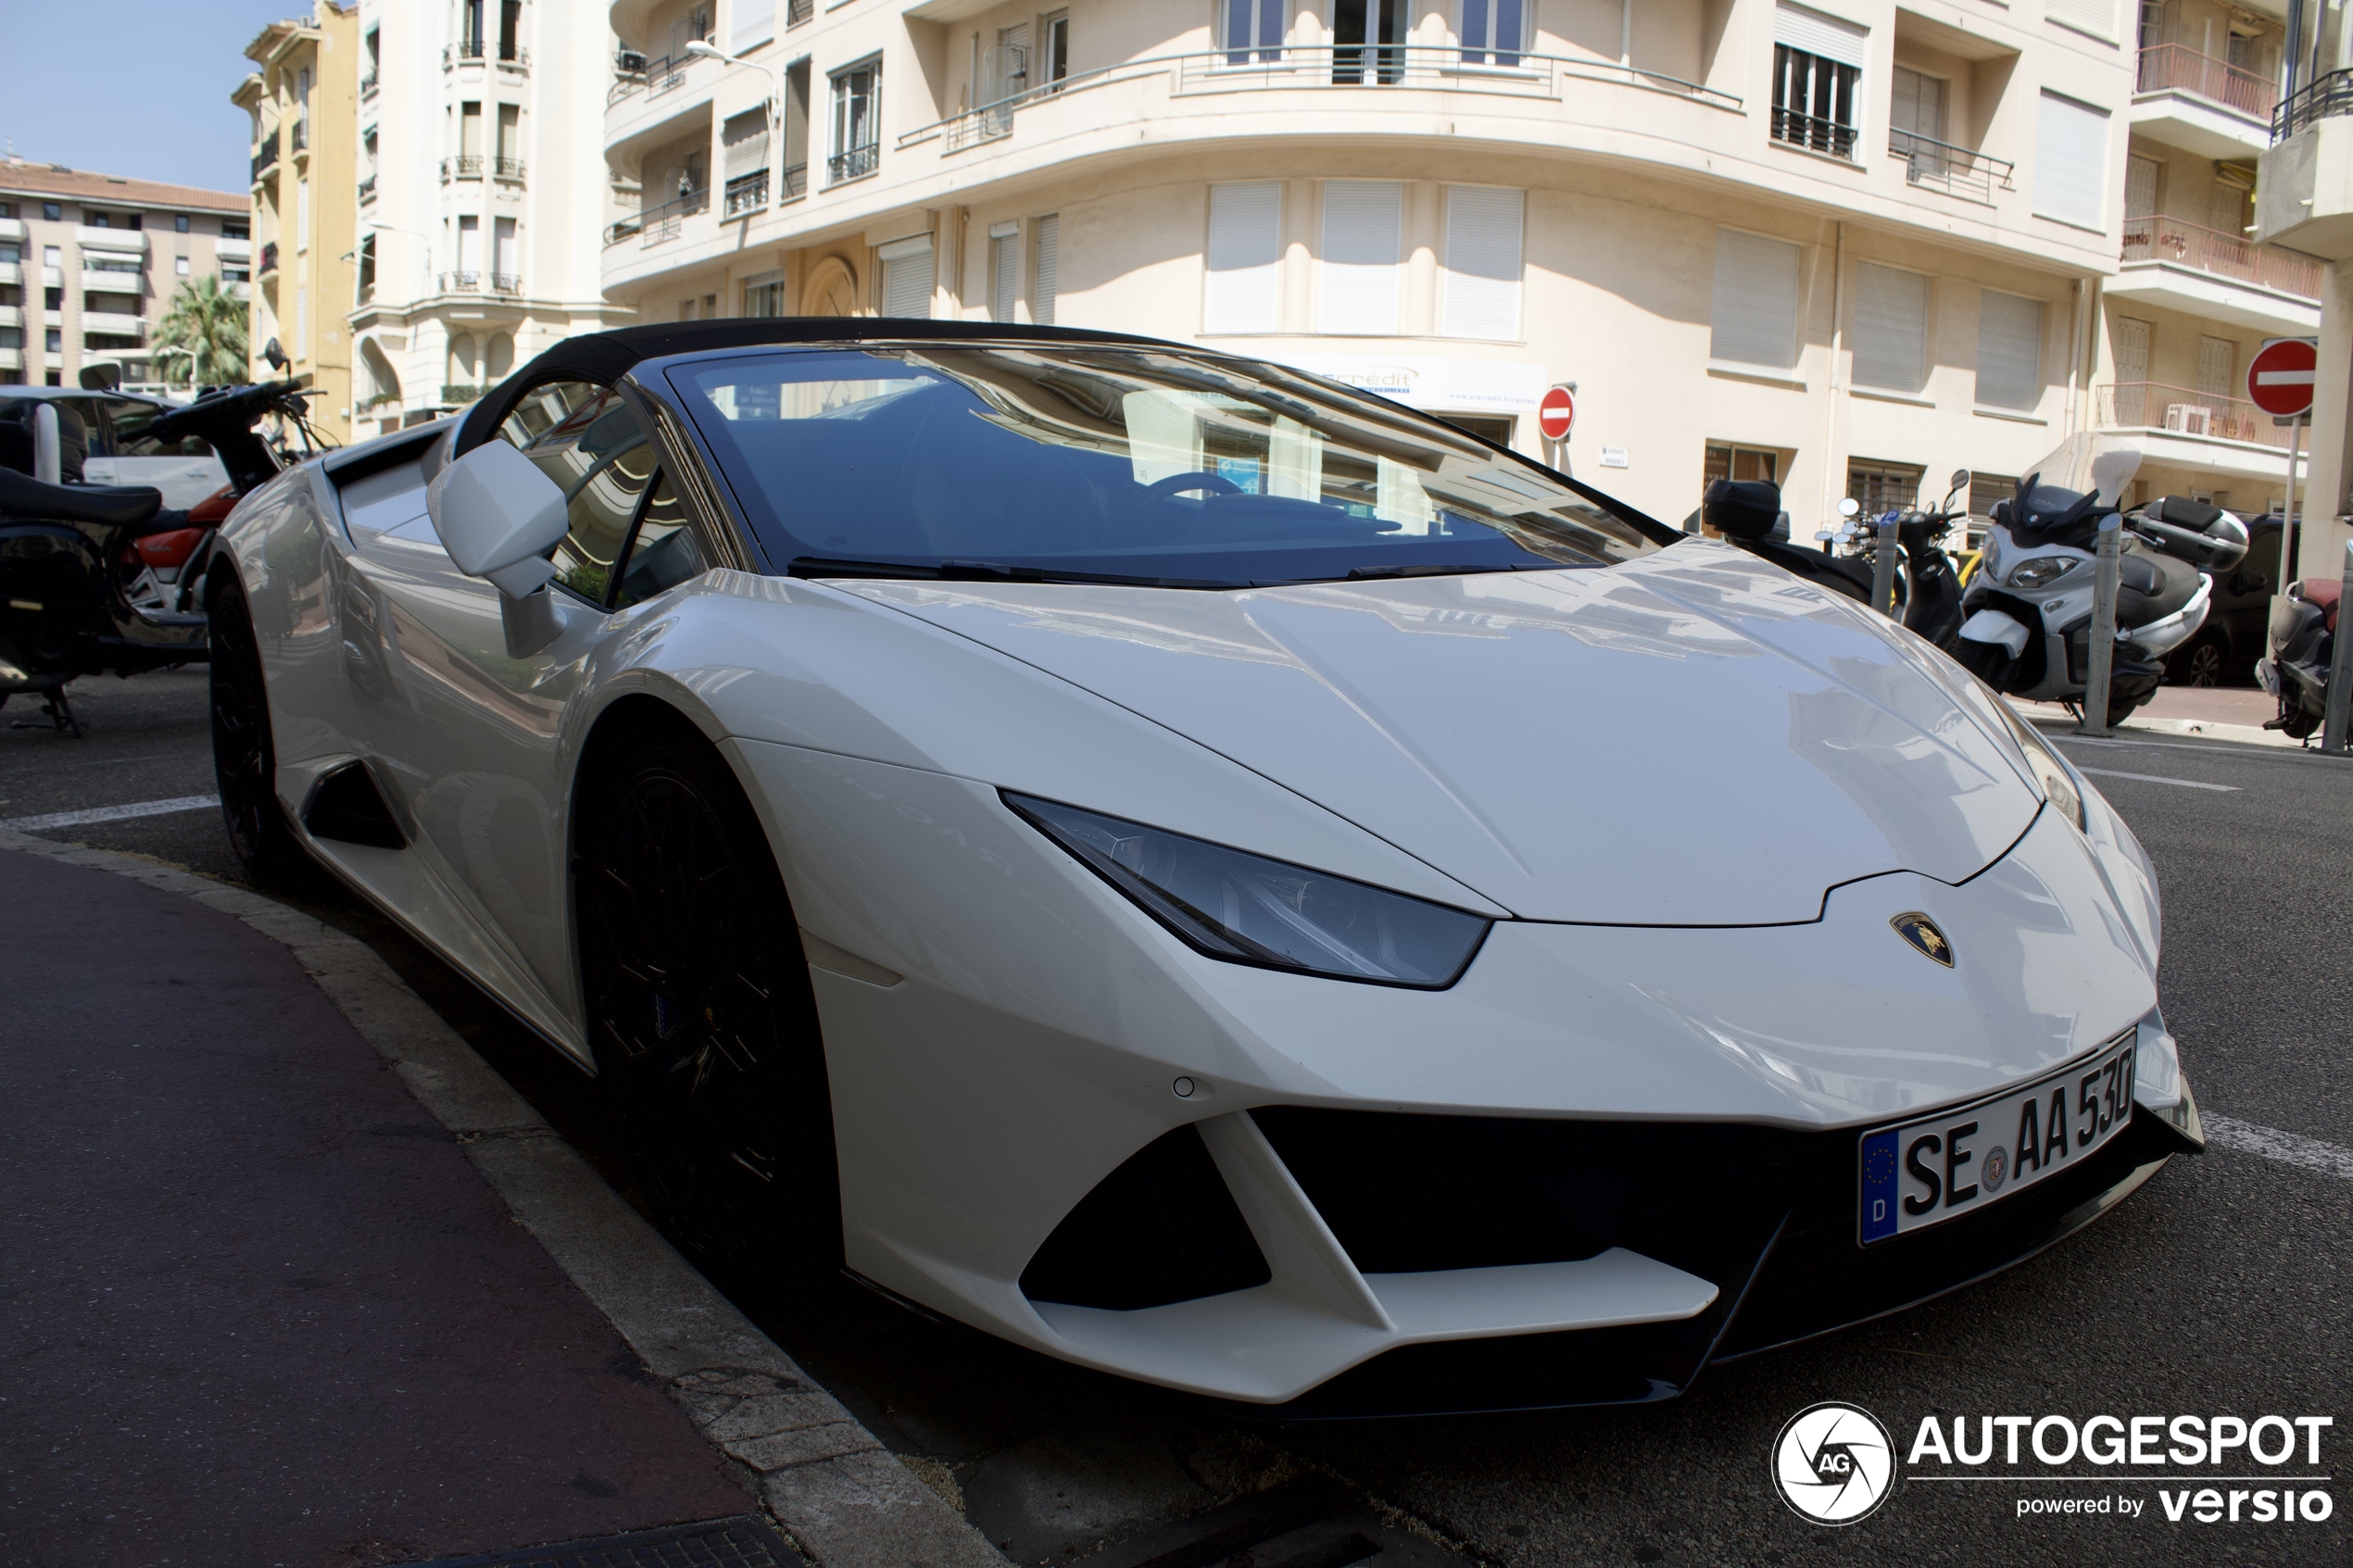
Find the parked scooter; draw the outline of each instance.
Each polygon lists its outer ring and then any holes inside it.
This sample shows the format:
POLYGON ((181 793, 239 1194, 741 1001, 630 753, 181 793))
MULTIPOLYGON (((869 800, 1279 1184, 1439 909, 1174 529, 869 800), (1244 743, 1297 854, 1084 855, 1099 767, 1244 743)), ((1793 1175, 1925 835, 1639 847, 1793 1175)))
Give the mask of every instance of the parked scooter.
MULTIPOLYGON (((2100 524, 2118 513, 2117 501, 2140 464, 2139 450, 2108 437, 2075 436, 2019 483, 2015 496, 1996 505, 1980 568, 1966 589, 1955 658, 1994 689, 2020 698, 2080 705, 2087 690, 2100 524)), ((2248 533, 2239 518, 2206 504, 2169 495, 2121 520, 2119 590, 2107 717, 2112 724, 2148 700, 2164 677, 2164 657, 2196 633, 2205 620, 2212 590, 2211 572, 2235 565, 2247 551, 2248 533)))
POLYGON ((2255 671, 2259 684, 2278 700, 2280 713, 2263 725, 2303 742, 2322 727, 2342 594, 2342 580, 2320 579, 2294 581, 2275 604, 2270 627, 2267 655, 2257 662, 2255 671))
POLYGON ((1961 609, 1963 592, 1957 569, 1944 546, 1954 523, 1967 519, 1966 498, 1972 477, 1969 469, 1955 470, 1942 505, 1934 509, 1890 509, 1875 521, 1861 518, 1859 504, 1850 497, 1840 503, 1841 527, 1816 532, 1816 541, 1858 565, 1869 582, 1873 579, 1881 531, 1894 528, 1901 549, 1893 592, 1895 616, 1909 629, 1944 651, 1951 652, 1965 617, 1961 609))
POLYGON ((81 734, 63 687, 77 677, 108 672, 121 676, 206 659, 208 634, 200 583, 217 528, 236 499, 280 472, 289 459, 256 428, 273 415, 316 446, 324 445, 306 420, 304 389, 292 381, 216 390, 154 420, 149 431, 159 442, 198 436, 220 455, 232 483, 190 512, 166 510, 153 487, 64 483, 59 453, 87 439, 73 410, 43 402, 31 427, 0 427, 0 703, 19 690, 41 693, 47 721, 59 732, 81 734))
MULTIPOLYGON (((1869 605, 1872 596, 1879 527, 1895 528, 1907 568, 1902 576, 1918 590, 1897 592, 1901 621, 1910 629, 1948 650, 1961 622, 1961 588, 1942 542, 1954 521, 1967 513, 1953 510, 1954 494, 1938 511, 1889 512, 1875 523, 1857 522, 1859 505, 1850 497, 1840 505, 1847 522, 1841 530, 1817 532, 1816 539, 1824 544, 1847 543, 1845 550, 1805 549, 1790 542, 1787 514, 1780 510, 1779 488, 1768 483, 1717 481, 1708 487, 1699 516, 1704 526, 1732 544, 1843 596, 1869 605)), ((1970 477, 1963 469, 1954 474, 1953 493, 1965 495, 1970 477)))

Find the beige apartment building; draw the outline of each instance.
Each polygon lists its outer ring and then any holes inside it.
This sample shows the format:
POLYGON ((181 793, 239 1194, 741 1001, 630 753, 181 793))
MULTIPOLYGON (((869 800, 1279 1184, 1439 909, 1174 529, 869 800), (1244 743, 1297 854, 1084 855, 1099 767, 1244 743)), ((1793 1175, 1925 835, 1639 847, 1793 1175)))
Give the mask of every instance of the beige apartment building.
POLYGON ((343 170, 344 191, 357 202, 356 265, 349 292, 332 304, 332 314, 347 324, 356 355, 359 432, 367 435, 433 419, 465 403, 560 339, 630 320, 630 311, 608 304, 600 288, 598 234, 616 198, 600 136, 616 54, 603 0, 453 0, 429 6, 392 0, 358 0, 357 162, 343 170))
POLYGON ((0 162, 0 384, 79 385, 82 368, 106 361, 119 365, 123 385, 159 391, 167 380, 184 386, 187 376, 156 358, 154 334, 181 282, 208 276, 234 288, 244 281, 251 252, 245 202, 240 195, 80 170, 10 157, 0 162))
POLYGON ((359 52, 356 6, 318 0, 312 18, 267 25, 245 49, 258 68, 231 96, 252 119, 251 223, 258 248, 249 324, 250 373, 257 382, 290 374, 322 391, 309 405, 310 419, 331 438, 344 443, 353 434, 352 346, 345 315, 352 293, 357 245, 354 156, 359 52), (273 340, 290 363, 282 371, 267 362, 266 348, 273 340))
POLYGON ((1717 473, 1777 479, 1803 538, 1849 493, 1877 505, 1973 469, 1978 510, 2068 433, 2093 426, 2136 432, 2149 453, 2143 488, 2192 490, 2259 510, 2285 488, 2285 433, 2248 418, 2233 379, 2265 336, 2309 334, 2319 319, 2316 262, 2247 243, 2246 198, 2276 94, 2277 8, 2088 0, 1083 0, 1053 9, 975 0, 614 0, 610 23, 622 44, 603 127, 617 206, 603 233, 604 292, 651 320, 721 315, 869 313, 1053 322, 1144 332, 1318 369, 1539 450, 1532 411, 1547 385, 1576 385, 1575 472, 1678 521, 1717 473))

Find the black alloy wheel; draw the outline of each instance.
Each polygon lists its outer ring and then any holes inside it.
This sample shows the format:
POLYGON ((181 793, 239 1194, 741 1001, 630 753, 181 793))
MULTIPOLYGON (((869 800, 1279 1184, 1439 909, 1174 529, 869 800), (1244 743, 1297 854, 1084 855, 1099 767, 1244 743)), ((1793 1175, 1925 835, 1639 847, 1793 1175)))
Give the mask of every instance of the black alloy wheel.
POLYGON ((215 772, 223 820, 233 853, 257 885, 282 884, 300 875, 308 859, 289 824, 274 788, 275 757, 260 652, 246 600, 240 585, 232 579, 211 596, 208 614, 208 684, 215 772))
POLYGON ((2208 637, 2199 639, 2178 656, 2169 672, 2169 684, 2195 687, 2218 687, 2223 684, 2223 650, 2218 640, 2208 637))
POLYGON ((795 917, 761 824, 724 761, 702 738, 663 731, 596 769, 581 788, 575 884, 584 998, 600 1082, 629 1135, 631 1159, 655 1216, 685 1248, 706 1257, 726 1258, 783 1248, 823 1263, 840 1259, 838 1184, 822 1040, 795 917))

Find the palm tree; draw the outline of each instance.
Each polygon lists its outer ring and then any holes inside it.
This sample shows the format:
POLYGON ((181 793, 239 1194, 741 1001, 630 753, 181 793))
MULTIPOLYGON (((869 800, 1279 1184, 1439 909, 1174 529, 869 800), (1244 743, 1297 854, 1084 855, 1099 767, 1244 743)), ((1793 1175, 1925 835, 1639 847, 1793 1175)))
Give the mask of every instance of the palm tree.
MULTIPOLYGON (((247 303, 220 288, 218 279, 208 276, 182 282, 158 327, 155 345, 181 352, 157 358, 186 365, 185 379, 193 384, 239 383, 248 379, 247 303)), ((168 381, 182 379, 167 373, 168 381)))

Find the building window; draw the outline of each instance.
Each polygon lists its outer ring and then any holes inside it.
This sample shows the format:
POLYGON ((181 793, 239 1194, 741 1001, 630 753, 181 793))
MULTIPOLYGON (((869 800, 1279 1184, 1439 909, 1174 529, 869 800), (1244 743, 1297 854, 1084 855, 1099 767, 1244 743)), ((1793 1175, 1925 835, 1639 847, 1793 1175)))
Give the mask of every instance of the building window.
MULTIPOLYGON (((364 305, 372 301, 376 282, 377 237, 373 232, 361 235, 357 254, 357 303, 364 305)), ((228 270, 223 267, 224 277, 228 270)))
POLYGON ((520 40, 522 7, 520 0, 502 0, 498 59, 503 62, 517 63, 522 57, 520 40))
POLYGON ((1528 6, 1525 0, 1463 0, 1459 35, 1464 63, 1513 68, 1519 66, 1527 44, 1526 31, 1528 6))
POLYGON ((1287 0, 1219 0, 1221 14, 1221 46, 1226 50, 1225 64, 1240 67, 1255 60, 1270 64, 1280 59, 1287 0))
POLYGON ((494 219, 492 261, 490 285, 494 291, 512 294, 521 292, 520 266, 517 220, 501 217, 494 219))
POLYGON ((1399 326, 1403 185, 1395 182, 1328 181, 1324 183, 1318 331, 1326 334, 1395 335, 1399 326))
POLYGON ((1051 14, 1042 19, 1041 81, 1050 92, 1069 76, 1069 17, 1065 11, 1051 14))
POLYGON ((774 36, 775 0, 735 0, 729 10, 730 21, 728 53, 740 54, 748 49, 771 41, 774 36))
POLYGON ((763 274, 744 282, 743 315, 749 318, 776 318, 786 315, 785 281, 781 274, 763 274))
POLYGON ((1058 288, 1059 215, 1047 215, 1037 220, 1035 226, 1037 233, 1032 291, 1032 320, 1038 324, 1053 325, 1056 320, 1058 288))
POLYGON ((783 164, 779 203, 795 201, 807 194, 808 180, 811 65, 805 57, 790 66, 785 73, 783 102, 783 164))
POLYGON ((1017 221, 993 224, 988 232, 991 277, 991 320, 1011 323, 1016 319, 1016 308, 1019 296, 1019 266, 1021 225, 1017 221))
POLYGON ((932 317, 935 272, 935 255, 932 236, 927 233, 887 244, 876 250, 881 266, 882 314, 886 317, 921 319, 932 317))
POLYGON ((2032 409, 2040 401, 2044 302, 1986 289, 1981 294, 1975 400, 1981 406, 2023 410, 2032 409))
POLYGON ((1482 186, 1452 186, 1448 187, 1441 332, 1450 337, 1515 340, 1519 337, 1524 192, 1482 186))
POLYGON ((1771 450, 1710 443, 1705 448, 1704 485, 1718 481, 1778 483, 1780 454, 1771 450))
POLYGON ((873 174, 879 165, 879 97, 881 64, 878 56, 832 75, 832 150, 828 163, 828 185, 837 184, 873 174))
POLYGON ((2237 345, 2233 340, 2211 335, 2201 335, 2196 372, 2196 390, 2207 398, 2221 400, 2230 399, 2234 393, 2237 345))
POLYGON ((222 219, 221 234, 222 239, 250 240, 250 220, 244 218, 222 219))
POLYGON ((62 330, 56 328, 46 329, 44 339, 44 349, 49 352, 62 352, 62 330))
POLYGON ((109 214, 102 210, 92 210, 85 213, 85 220, 90 227, 103 230, 111 228, 111 219, 109 214))
POLYGON ((1795 244, 1720 227, 1717 232, 1711 316, 1711 358, 1784 371, 1794 365, 1802 247, 1795 244))
POLYGON ((1919 393, 1925 383, 1929 288, 1928 276, 1869 262, 1857 264, 1856 309, 1853 326, 1853 381, 1856 385, 1911 394, 1919 393))
POLYGON ((1925 470, 1919 466, 1855 458, 1848 465, 1847 495, 1857 501, 1865 517, 1876 518, 1890 509, 1907 510, 1917 508, 1919 486, 1925 470))
POLYGON ((2040 96, 2033 209, 2036 215, 2093 231, 2104 229, 2108 112, 2045 90, 2040 96))
POLYGON ((1273 332, 1278 327, 1279 307, 1281 182, 1212 184, 1202 331, 1213 334, 1273 332))
POLYGON ((61 246, 52 245, 44 246, 43 258, 44 267, 61 267, 61 246))
POLYGON ((2014 498, 2018 483, 2016 476, 1972 472, 1967 508, 1973 520, 1981 520, 1970 530, 1972 536, 1982 532, 1985 521, 1990 521, 1993 507, 1999 502, 2014 498))
POLYGON ((190 258, 183 254, 175 257, 175 271, 176 275, 184 277, 190 275, 191 267, 190 258))
POLYGON ((2115 40, 2116 0, 2045 0, 2045 15, 2051 19, 2107 41, 2115 40))
POLYGON ((722 126, 724 185, 723 216, 726 219, 744 217, 768 207, 771 129, 766 104, 726 119, 722 126))
POLYGON ((13 219, 16 215, 13 202, 6 201, 0 201, 0 219, 13 219))
POLYGON ((44 220, 52 221, 62 221, 62 210, 61 204, 51 202, 44 202, 42 208, 44 220))
POLYGON ((1856 135, 1857 86, 1869 34, 1863 28, 1782 0, 1775 13, 1775 55, 1771 137, 1780 143, 1844 158, 1852 157, 1856 135))
POLYGON ((191 217, 186 214, 179 214, 174 216, 174 232, 182 234, 189 233, 191 230, 191 217))

